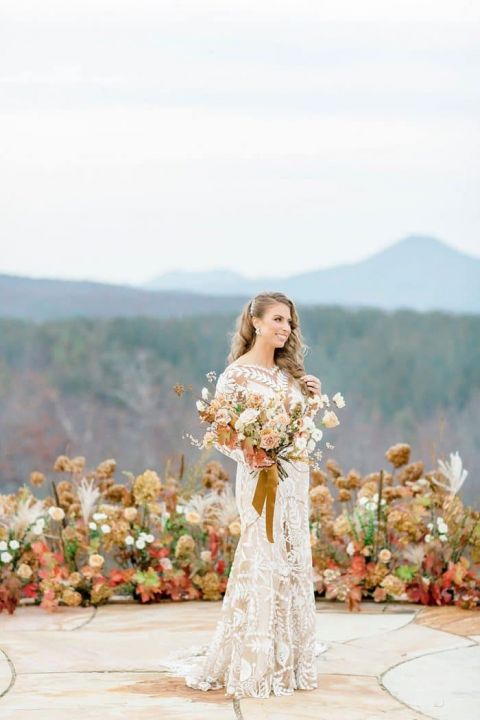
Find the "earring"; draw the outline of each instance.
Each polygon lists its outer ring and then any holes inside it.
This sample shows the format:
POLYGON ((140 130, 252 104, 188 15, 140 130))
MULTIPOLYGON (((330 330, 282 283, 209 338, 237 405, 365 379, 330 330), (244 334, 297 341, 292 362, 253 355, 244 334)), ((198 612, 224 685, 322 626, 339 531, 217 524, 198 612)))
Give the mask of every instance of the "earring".
POLYGON ((261 330, 258 326, 256 329, 256 333, 257 335, 261 335, 261 330))

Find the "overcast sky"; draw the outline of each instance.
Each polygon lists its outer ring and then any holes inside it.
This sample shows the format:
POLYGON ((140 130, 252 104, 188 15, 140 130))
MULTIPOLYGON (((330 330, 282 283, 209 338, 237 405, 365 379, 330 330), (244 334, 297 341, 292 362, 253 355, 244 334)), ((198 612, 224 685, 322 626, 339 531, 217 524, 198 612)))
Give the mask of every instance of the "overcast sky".
POLYGON ((172 0, 59 0, 0 0, 0 273, 140 283, 171 269, 197 270, 224 267, 249 275, 283 275, 360 260, 412 233, 430 234, 463 251, 480 257, 479 151, 480 1, 290 0, 172 0))

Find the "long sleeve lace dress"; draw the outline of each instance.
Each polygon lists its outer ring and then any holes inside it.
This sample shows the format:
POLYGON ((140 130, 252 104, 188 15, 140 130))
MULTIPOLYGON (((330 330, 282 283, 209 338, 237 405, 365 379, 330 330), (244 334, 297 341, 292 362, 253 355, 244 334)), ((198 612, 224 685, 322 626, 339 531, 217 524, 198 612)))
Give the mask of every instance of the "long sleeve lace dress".
MULTIPOLYGON (((259 473, 252 474, 240 450, 230 450, 217 446, 220 451, 237 461, 235 493, 241 524, 241 533, 234 557, 222 605, 221 616, 206 652, 182 672, 187 686, 203 690, 225 688, 225 695, 241 698, 246 696, 264 698, 274 695, 291 695, 295 689, 317 689, 316 655, 327 647, 315 642, 315 606, 309 524, 309 465, 300 461, 285 465, 289 475, 278 483, 275 504, 273 531, 274 543, 269 541, 266 534, 265 505, 261 517, 251 503, 259 473)), ((295 381, 281 368, 233 363, 218 378, 216 392, 231 392, 238 386, 267 396, 282 391, 287 393, 286 407, 305 399, 295 381)))

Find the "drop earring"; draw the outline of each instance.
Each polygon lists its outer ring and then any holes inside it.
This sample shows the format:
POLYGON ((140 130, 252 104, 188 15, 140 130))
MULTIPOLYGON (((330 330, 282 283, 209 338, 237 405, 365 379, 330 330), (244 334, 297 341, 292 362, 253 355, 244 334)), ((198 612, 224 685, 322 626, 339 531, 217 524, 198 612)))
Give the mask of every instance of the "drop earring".
POLYGON ((256 333, 257 335, 261 335, 261 330, 258 326, 256 329, 256 333))

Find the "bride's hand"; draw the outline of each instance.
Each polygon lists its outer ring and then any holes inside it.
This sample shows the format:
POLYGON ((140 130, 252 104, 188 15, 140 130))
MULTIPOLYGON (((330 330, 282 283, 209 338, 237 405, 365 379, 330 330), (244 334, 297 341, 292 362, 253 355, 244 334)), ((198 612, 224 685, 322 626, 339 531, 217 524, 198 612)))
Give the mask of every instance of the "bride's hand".
POLYGON ((299 379, 304 382, 308 389, 312 394, 316 394, 321 395, 321 381, 315 376, 310 374, 306 374, 299 379))

